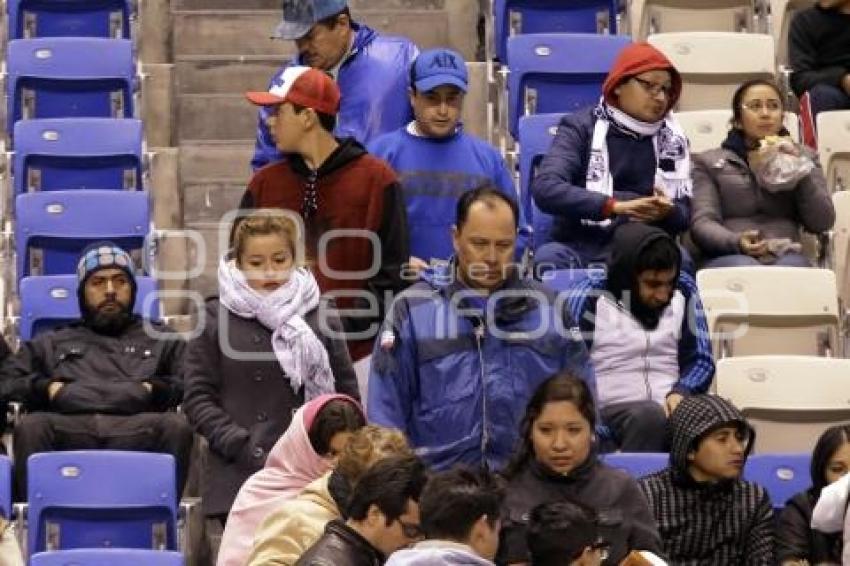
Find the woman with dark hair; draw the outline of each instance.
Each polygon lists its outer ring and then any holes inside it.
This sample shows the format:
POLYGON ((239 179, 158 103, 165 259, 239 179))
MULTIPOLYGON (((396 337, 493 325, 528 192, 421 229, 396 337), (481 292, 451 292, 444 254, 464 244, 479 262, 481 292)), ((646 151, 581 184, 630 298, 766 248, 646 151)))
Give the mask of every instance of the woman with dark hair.
POLYGON ((812 512, 823 488, 831 484, 850 471, 850 425, 837 425, 827 429, 819 438, 812 453, 811 468, 812 487, 796 495, 788 501, 779 516, 776 540, 776 554, 778 563, 782 566, 800 566, 804 564, 841 563, 842 541, 842 533, 826 534, 811 529, 812 512))
POLYGON ((316 480, 336 465, 339 456, 354 432, 366 425, 362 407, 353 399, 344 395, 325 395, 308 402, 297 411, 288 429, 277 442, 270 452, 264 468, 251 476, 240 488, 230 512, 220 545, 217 564, 221 566, 244 566, 251 550, 256 529, 269 514, 280 507, 281 503, 298 495, 307 485, 316 480))
POLYGON ((530 511, 541 503, 574 500, 595 510, 598 515, 600 535, 610 544, 610 552, 603 564, 618 564, 632 550, 646 550, 658 554, 661 545, 651 512, 635 481, 624 472, 608 467, 598 459, 595 433, 596 411, 591 393, 584 382, 567 373, 560 373, 549 378, 538 387, 528 405, 520 430, 520 445, 505 473, 509 483, 503 511, 503 524, 497 564, 526 564, 529 560, 526 538, 530 511))
MULTIPOLYGON (((825 232, 833 226, 835 213, 824 175, 814 156, 815 167, 793 186, 783 183, 768 185, 758 180, 753 167, 763 140, 790 136, 783 124, 784 98, 779 88, 771 81, 758 79, 742 83, 733 96, 731 129, 721 147, 695 155, 693 176, 694 184, 692 239, 706 261, 703 267, 722 267, 760 265, 809 266, 809 261, 790 244, 800 243, 800 228, 813 233, 825 232)), ((802 150, 798 146, 791 146, 796 153, 802 150)))

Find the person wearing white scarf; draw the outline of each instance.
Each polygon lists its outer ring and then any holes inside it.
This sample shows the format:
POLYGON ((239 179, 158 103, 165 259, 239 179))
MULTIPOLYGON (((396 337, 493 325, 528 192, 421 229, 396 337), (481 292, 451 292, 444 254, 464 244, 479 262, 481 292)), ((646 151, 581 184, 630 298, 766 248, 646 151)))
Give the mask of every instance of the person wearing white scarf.
POLYGON ((270 449, 291 423, 293 413, 306 402, 325 394, 342 393, 358 398, 356 377, 344 338, 342 323, 332 304, 321 301, 319 287, 312 273, 299 265, 298 243, 301 231, 296 220, 278 211, 257 211, 240 221, 234 233, 233 251, 221 258, 218 267, 219 298, 207 301, 200 334, 190 342, 184 364, 184 388, 183 409, 192 425, 208 441, 209 453, 203 470, 202 505, 204 514, 223 523, 240 487, 252 473, 262 468, 270 449))
POLYGON ((322 395, 334 392, 334 382, 326 350, 313 331, 303 319, 304 314, 318 307, 320 291, 314 276, 306 268, 295 268, 290 273, 288 281, 269 294, 262 294, 250 287, 243 272, 236 264, 236 260, 224 258, 220 261, 218 273, 221 303, 231 312, 243 318, 255 318, 264 326, 272 331, 272 348, 294 392, 298 393, 303 385, 305 402, 322 395))
MULTIPOLYGON (((687 137, 670 112, 680 97, 682 83, 679 74, 667 58, 648 43, 635 43, 623 49, 605 80, 602 97, 597 105, 563 117, 551 147, 540 166, 531 187, 534 202, 535 260, 552 268, 583 267, 607 261, 614 229, 624 222, 637 221, 651 223, 674 237, 688 228, 690 220, 691 166, 687 137)), ((683 258, 683 268, 692 269, 690 258, 683 258)))

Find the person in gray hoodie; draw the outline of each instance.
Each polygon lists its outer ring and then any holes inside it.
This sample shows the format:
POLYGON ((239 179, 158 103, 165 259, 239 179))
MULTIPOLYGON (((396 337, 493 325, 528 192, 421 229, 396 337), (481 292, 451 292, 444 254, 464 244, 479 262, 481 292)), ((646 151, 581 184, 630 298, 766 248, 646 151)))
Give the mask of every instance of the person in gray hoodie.
POLYGON ((670 465, 665 469, 638 481, 654 515, 663 544, 663 550, 670 564, 678 566, 774 566, 772 503, 763 487, 741 479, 741 474, 755 439, 755 432, 742 415, 729 401, 713 395, 697 395, 684 398, 670 418, 670 465))
POLYGON ((492 566, 499 542, 500 520, 500 509, 505 493, 503 483, 487 471, 475 472, 464 466, 436 474, 428 481, 420 497, 420 521, 426 539, 407 549, 398 550, 390 556, 385 566, 492 566))

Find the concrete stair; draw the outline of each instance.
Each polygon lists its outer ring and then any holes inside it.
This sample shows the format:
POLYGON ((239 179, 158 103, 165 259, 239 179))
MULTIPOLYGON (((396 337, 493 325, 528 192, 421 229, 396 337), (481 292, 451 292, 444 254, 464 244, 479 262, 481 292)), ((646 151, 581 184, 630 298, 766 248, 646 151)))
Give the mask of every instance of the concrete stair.
MULTIPOLYGON (((251 175, 249 162, 252 154, 256 128, 256 109, 243 98, 246 90, 264 90, 275 71, 295 54, 294 42, 270 39, 271 33, 280 20, 280 0, 171 0, 171 40, 169 61, 173 63, 174 115, 173 140, 179 147, 179 176, 184 228, 195 231, 204 238, 205 250, 189 246, 188 263, 204 262, 203 275, 192 279, 190 288, 204 295, 215 292, 215 273, 219 249, 217 224, 225 213, 237 206, 251 175)), ((479 48, 477 30, 480 0, 350 0, 350 5, 354 19, 385 33, 410 37, 421 49, 450 45, 472 61, 479 48)), ((486 130, 486 88, 483 64, 473 64, 470 69, 474 79, 464 120, 468 130, 483 136, 486 130)))

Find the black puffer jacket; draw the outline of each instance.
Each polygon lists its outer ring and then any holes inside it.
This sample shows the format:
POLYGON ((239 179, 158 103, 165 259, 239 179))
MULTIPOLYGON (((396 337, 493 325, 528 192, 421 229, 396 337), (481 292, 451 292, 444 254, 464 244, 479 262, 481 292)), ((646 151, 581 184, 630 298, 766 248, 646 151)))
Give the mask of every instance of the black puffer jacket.
POLYGON ((325 531, 321 538, 298 559, 295 566, 381 566, 386 558, 364 538, 340 520, 333 520, 326 525, 325 531))
POLYGON ((744 455, 745 459, 754 444, 754 432, 739 411, 724 399, 711 395, 698 395, 684 398, 670 418, 671 441, 670 466, 662 471, 638 480, 656 520, 670 566, 773 566, 773 514, 770 499, 762 486, 739 479, 704 482, 696 482, 689 472, 688 456, 704 435, 723 425, 735 426, 748 431, 751 439, 744 455))
POLYGON ((587 461, 565 477, 555 474, 533 460, 510 480, 503 508, 503 524, 497 560, 498 565, 528 562, 526 539, 527 524, 530 512, 536 505, 568 499, 580 502, 596 510, 599 516, 602 536, 611 544, 609 557, 604 564, 616 565, 632 550, 647 550, 660 555, 661 543, 648 506, 635 481, 624 472, 610 467, 598 461, 595 454, 591 454, 587 461))
POLYGON ((812 513, 818 497, 812 490, 803 492, 799 493, 787 501, 778 518, 776 538, 776 557, 777 563, 781 564, 787 561, 800 561, 805 560, 812 564, 832 563, 841 564, 842 544, 842 533, 827 534, 811 529, 812 513))
POLYGON ((3 389, 11 400, 24 401, 30 411, 40 410, 66 414, 89 414, 96 413, 126 415, 155 411, 160 412, 176 406, 182 397, 181 365, 186 343, 166 326, 149 322, 161 337, 156 338, 146 331, 141 319, 135 318, 119 336, 112 336, 96 333, 81 322, 40 334, 30 341, 24 343, 17 354, 7 359, 2 368, 3 389), (47 396, 48 385, 58 380, 65 384, 51 401, 47 396), (142 382, 151 383, 152 391, 148 392, 142 382))

